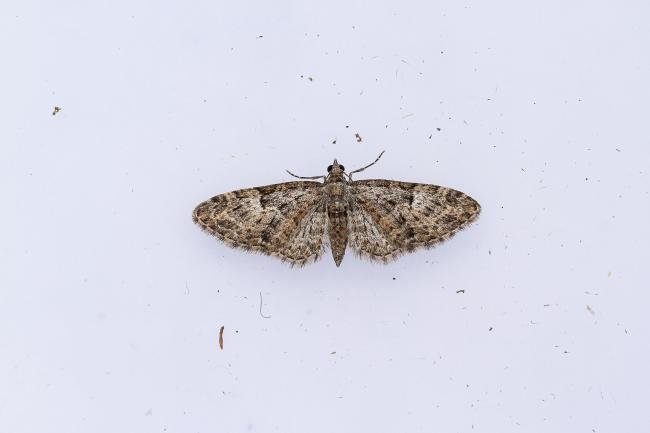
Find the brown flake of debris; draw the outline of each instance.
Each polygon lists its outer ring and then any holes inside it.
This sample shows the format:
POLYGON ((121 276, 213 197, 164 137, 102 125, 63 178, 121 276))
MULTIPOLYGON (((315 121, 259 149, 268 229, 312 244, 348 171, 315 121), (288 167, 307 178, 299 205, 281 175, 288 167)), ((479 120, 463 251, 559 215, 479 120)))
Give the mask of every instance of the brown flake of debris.
POLYGON ((52 114, 53 116, 57 114, 60 110, 61 112, 61 107, 57 106, 54 106, 52 114))
POLYGON ((219 333, 219 346, 222 351, 223 349, 223 345, 224 343, 223 338, 224 326, 221 326, 219 333))
POLYGON ((357 142, 362 142, 362 138, 359 133, 355 133, 355 137, 357 142))

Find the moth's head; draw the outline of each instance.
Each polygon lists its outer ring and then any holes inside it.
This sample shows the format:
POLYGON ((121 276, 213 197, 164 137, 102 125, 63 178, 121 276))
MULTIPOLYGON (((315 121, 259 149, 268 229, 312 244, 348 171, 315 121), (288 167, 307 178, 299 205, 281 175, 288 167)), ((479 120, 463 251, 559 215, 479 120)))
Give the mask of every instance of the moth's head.
POLYGON ((333 164, 328 166, 327 168, 328 176, 338 176, 342 175, 345 171, 345 167, 344 166, 339 164, 336 159, 334 159, 333 164))

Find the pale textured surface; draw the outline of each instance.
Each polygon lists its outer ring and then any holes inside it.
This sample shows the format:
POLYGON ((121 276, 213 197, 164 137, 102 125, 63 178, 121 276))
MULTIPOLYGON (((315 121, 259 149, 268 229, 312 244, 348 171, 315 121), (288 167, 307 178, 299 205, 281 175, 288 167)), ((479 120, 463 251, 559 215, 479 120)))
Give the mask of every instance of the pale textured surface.
POLYGON ((640 1, 432 2, 141 1, 0 1, 0 50, 2 57, 0 120, 0 433, 431 433, 647 433, 650 342, 648 259, 650 203, 648 105, 650 100, 649 3, 640 1), (196 204, 220 192, 293 180, 283 169, 306 175, 318 174, 336 157, 352 170, 386 149, 380 163, 353 179, 376 178, 443 185, 468 193, 482 205, 481 218, 450 241, 385 264, 356 260, 351 247, 338 270, 328 255, 306 268, 292 269, 275 258, 227 248, 196 228, 189 215, 196 204))

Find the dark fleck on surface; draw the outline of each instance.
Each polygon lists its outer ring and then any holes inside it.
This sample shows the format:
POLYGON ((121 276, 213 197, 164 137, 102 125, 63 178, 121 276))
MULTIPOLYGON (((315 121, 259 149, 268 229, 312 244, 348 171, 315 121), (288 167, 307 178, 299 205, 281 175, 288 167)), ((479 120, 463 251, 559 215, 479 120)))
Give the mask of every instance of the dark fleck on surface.
POLYGON ((463 289, 459 289, 461 290, 457 290, 456 293, 465 293, 465 290, 463 289))
POLYGON ((221 326, 219 333, 219 346, 222 351, 223 349, 223 342, 224 344, 223 338, 224 326, 221 326))
POLYGON ((355 137, 357 142, 361 142, 362 140, 362 138, 359 133, 355 133, 355 137))
POLYGON ((61 107, 57 106, 54 106, 52 114, 53 116, 57 114, 60 110, 61 112, 61 107))

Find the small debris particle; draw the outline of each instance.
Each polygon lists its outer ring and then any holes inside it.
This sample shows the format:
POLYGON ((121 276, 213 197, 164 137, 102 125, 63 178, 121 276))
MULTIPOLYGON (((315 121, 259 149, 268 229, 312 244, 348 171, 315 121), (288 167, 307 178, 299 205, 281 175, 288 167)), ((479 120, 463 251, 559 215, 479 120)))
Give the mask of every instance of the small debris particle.
POLYGON ((432 139, 432 134, 430 134, 428 138, 431 139, 432 139))
POLYGON ((588 312, 592 315, 596 315, 595 314, 594 310, 589 306, 591 305, 586 305, 586 308, 588 312))
POLYGON ((437 131, 441 131, 441 128, 437 127, 437 129, 436 127, 437 131))
POLYGON ((259 39, 263 38, 263 35, 259 35, 258 34, 257 39, 259 39))
POLYGON ((392 280, 396 280, 396 277, 392 277, 392 280))
POLYGON ((493 329, 493 327, 489 327, 489 331, 492 331, 493 329))
POLYGON ((402 119, 405 119, 409 117, 414 116, 414 113, 409 113, 407 114, 403 116, 402 115, 402 119))
POLYGON ((609 271, 607 275, 609 277, 613 276, 612 275, 612 271, 609 271))
POLYGON ((313 77, 309 76, 309 77, 306 78, 311 82, 313 82, 313 77))
POLYGON ((263 302, 262 294, 260 291, 259 296, 260 294, 260 300, 259 313, 261 317, 267 319, 273 317, 271 316, 267 316, 263 314, 262 310, 263 302))
POLYGON ((355 137, 357 142, 362 142, 362 138, 359 133, 355 133, 355 137))
POLYGON ((345 128, 349 128, 349 125, 346 125, 345 128))
POLYGON ((330 355, 335 355, 336 353, 336 351, 332 351, 331 353, 330 351, 330 355))
POLYGON ((221 326, 219 333, 219 346, 222 351, 223 349, 223 342, 224 344, 223 338, 224 326, 221 326))
POLYGON ((336 144, 337 140, 335 138, 332 142, 332 144, 336 144))
POLYGON ((53 116, 57 114, 60 110, 61 112, 61 107, 57 106, 54 106, 52 114, 53 116))
POLYGON ((455 292, 457 293, 465 293, 465 290, 464 289, 460 289, 455 292))

